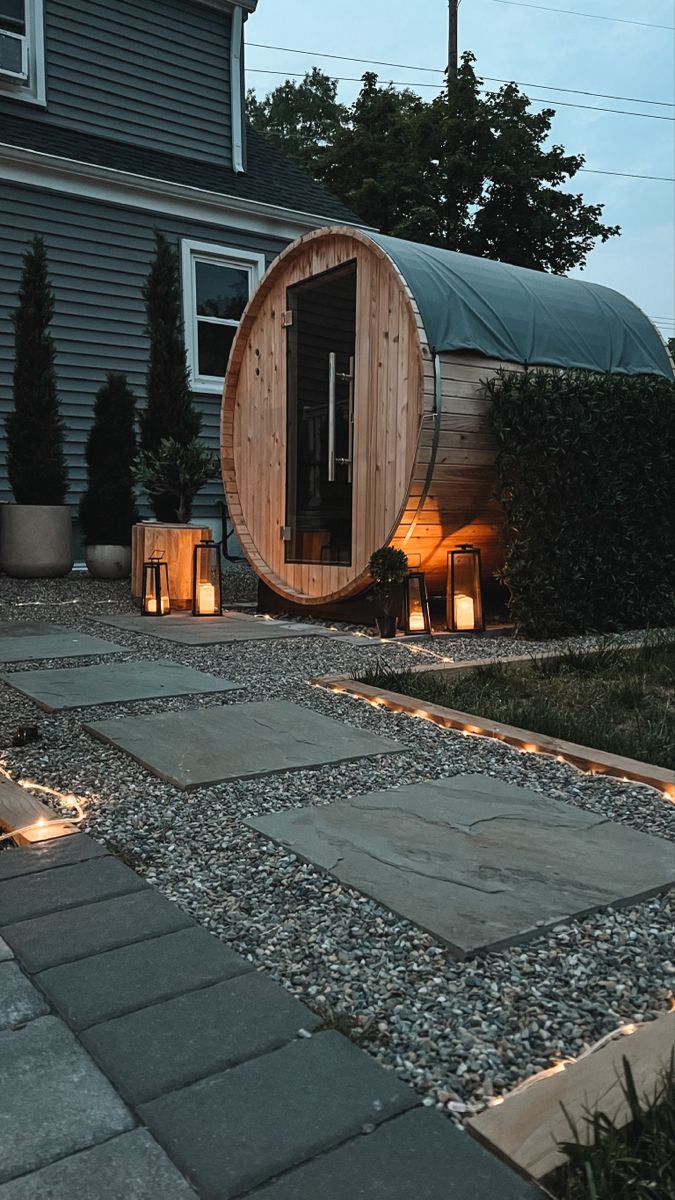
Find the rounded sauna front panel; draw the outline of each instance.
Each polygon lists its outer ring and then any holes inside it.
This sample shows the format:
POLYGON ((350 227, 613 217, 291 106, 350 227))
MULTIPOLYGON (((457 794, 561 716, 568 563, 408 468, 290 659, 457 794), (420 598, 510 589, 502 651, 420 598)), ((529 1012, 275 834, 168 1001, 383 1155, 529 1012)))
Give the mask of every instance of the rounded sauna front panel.
POLYGON ((225 383, 222 423, 223 472, 230 514, 244 552, 260 577, 281 595, 297 603, 317 605, 343 599, 362 591, 368 582, 367 564, 373 550, 392 541, 408 504, 424 409, 425 357, 430 358, 415 305, 404 280, 386 254, 356 230, 341 228, 309 234, 287 249, 273 264, 249 303, 234 342, 225 383))

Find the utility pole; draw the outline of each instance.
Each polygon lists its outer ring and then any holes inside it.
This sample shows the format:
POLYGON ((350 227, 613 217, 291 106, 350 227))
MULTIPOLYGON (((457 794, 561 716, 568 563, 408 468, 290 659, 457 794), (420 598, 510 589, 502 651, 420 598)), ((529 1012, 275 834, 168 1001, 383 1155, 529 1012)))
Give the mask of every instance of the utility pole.
POLYGON ((447 71, 448 89, 452 80, 456 78, 458 70, 458 14, 459 0, 448 0, 449 10, 448 43, 448 67, 447 71))

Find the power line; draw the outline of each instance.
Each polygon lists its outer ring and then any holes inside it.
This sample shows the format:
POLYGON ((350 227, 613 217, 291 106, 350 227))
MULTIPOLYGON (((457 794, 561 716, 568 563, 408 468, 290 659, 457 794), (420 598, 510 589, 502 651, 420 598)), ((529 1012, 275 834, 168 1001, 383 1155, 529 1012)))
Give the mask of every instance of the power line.
MULTIPOLYGON (((670 122, 675 122, 675 117, 658 114, 650 114, 627 110, 619 110, 605 106, 595 106, 560 100, 554 97, 549 99, 536 96, 529 96, 528 100, 547 106, 554 104, 561 106, 572 107, 592 111, 597 111, 621 115, 632 116, 647 119, 657 119, 670 122)), ((391 80, 391 85, 412 88, 433 88, 438 89, 438 84, 415 81, 401 81, 391 80)), ((298 78, 297 74, 270 69, 256 68, 247 68, 247 73, 257 73, 298 78)), ((360 77, 331 76, 339 82, 361 82, 360 77)), ((482 91, 490 91, 483 87, 482 91)))
POLYGON ((612 16, 582 12, 578 10, 570 10, 530 3, 525 0, 491 0, 495 2, 511 6, 517 6, 592 19, 597 19, 650 28, 673 31, 675 27, 612 16))
MULTIPOLYGON (((247 42, 247 46, 319 58, 324 58, 373 66, 383 66, 443 75, 444 69, 411 64, 368 59, 325 52, 309 51, 297 48, 252 42, 247 42)), ((670 102, 656 101, 620 95, 599 93, 581 89, 504 79, 496 77, 481 76, 490 82, 513 83, 523 87, 534 87, 573 94, 579 94, 593 97, 675 108, 675 104, 670 102)))
POLYGON ((651 175, 606 170, 594 169, 584 167, 579 170, 586 173, 590 173, 645 180, 670 182, 675 183, 675 177, 663 177, 651 175))

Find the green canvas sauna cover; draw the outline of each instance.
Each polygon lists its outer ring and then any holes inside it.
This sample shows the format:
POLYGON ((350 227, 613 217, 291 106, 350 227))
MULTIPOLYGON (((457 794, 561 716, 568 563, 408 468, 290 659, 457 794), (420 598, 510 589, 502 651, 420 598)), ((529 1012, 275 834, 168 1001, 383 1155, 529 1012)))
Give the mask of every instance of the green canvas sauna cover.
POLYGON ((368 231, 367 236, 388 254, 404 278, 418 306, 430 347, 437 352, 471 350, 500 361, 534 365, 564 367, 630 374, 657 374, 672 380, 673 372, 662 338, 644 313, 623 295, 607 287, 428 246, 368 231))

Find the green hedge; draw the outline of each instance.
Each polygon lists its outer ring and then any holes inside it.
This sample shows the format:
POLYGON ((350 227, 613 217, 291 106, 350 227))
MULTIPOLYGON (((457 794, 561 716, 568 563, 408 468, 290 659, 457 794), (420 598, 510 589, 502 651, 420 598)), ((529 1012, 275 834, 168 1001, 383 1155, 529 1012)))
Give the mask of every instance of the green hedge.
POLYGON ((523 374, 501 374, 485 385, 493 401, 493 421, 497 439, 499 488, 505 515, 505 582, 509 590, 511 615, 521 633, 545 637, 584 632, 674 625, 675 621, 675 384, 661 377, 593 374, 588 372, 531 370, 523 374))

